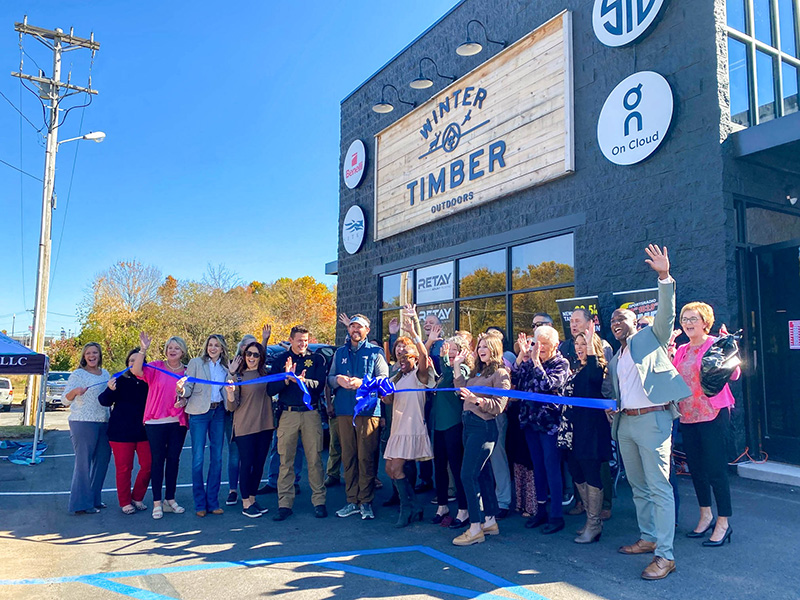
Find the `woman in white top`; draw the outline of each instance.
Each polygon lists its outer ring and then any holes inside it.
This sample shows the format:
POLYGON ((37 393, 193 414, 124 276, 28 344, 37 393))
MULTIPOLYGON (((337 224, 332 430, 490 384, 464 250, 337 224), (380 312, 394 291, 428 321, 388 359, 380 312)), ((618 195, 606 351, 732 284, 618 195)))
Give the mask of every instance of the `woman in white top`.
POLYGON ((111 456, 111 451, 107 435, 107 426, 109 418, 109 409, 99 403, 98 396, 105 388, 105 384, 110 378, 108 372, 102 368, 102 348, 97 342, 90 342, 83 347, 79 368, 72 372, 68 380, 63 398, 66 405, 70 407, 69 423, 71 439, 75 454, 75 462, 69 500, 69 511, 78 514, 93 514, 106 507, 101 498, 101 492, 111 456))

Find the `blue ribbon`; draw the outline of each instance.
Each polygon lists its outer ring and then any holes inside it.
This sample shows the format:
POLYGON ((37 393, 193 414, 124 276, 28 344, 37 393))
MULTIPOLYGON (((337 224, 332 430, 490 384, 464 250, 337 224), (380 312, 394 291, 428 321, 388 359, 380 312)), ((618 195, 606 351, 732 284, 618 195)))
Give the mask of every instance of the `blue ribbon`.
MULTIPOLYGON (((373 412, 377 404, 379 395, 381 398, 396 392, 395 387, 393 382, 388 378, 370 378, 368 377, 363 379, 362 384, 356 391, 356 404, 354 408, 354 413, 353 422, 355 426, 355 417, 360 413, 364 411, 373 412)), ((411 391, 409 390, 398 390, 401 391, 411 391)))
POLYGON ((374 410, 379 396, 385 396, 392 393, 405 392, 457 392, 461 389, 467 389, 476 394, 514 398, 519 400, 598 409, 616 409, 616 401, 612 399, 576 397, 565 397, 534 392, 511 390, 482 386, 474 386, 463 388, 446 388, 396 389, 390 378, 365 378, 362 385, 356 392, 356 405, 354 409, 354 416, 363 411, 374 410))
MULTIPOLYGON (((291 379, 297 383, 303 393, 303 402, 310 411, 314 409, 309 391, 305 383, 294 372, 283 372, 275 374, 263 376, 247 381, 221 382, 193 377, 187 377, 187 381, 196 383, 219 386, 228 386, 226 385, 240 386, 281 381, 287 379, 291 379)), ((143 366, 168 375, 180 380, 183 376, 179 374, 156 367, 146 362, 143 366)), ((130 370, 130 366, 122 371, 115 373, 112 377, 117 378, 130 370)), ((108 381, 96 383, 89 387, 106 384, 108 381)))

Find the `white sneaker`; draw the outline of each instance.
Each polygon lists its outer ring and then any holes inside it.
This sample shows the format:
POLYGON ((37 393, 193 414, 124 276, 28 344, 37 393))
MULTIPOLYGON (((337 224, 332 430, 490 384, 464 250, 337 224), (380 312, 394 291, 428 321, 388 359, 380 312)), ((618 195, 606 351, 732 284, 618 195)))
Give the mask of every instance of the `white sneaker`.
POLYGON ((360 507, 360 511, 362 520, 371 520, 375 518, 371 503, 363 503, 360 507))
POLYGON ((346 505, 337 511, 336 510, 336 515, 343 518, 357 514, 361 512, 358 505, 353 503, 349 503, 346 505))

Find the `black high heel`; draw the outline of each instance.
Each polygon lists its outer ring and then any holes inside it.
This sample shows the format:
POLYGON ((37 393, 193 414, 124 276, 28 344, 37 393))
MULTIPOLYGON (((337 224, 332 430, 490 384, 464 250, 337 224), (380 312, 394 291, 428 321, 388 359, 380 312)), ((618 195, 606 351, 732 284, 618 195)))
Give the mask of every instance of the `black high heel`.
POLYGON ((702 542, 702 545, 706 547, 718 547, 722 546, 727 542, 732 542, 732 527, 729 525, 726 531, 721 540, 717 541, 706 540, 702 542))
POLYGON ((705 537, 709 530, 713 530, 716 524, 716 521, 712 519, 709 525, 701 532, 697 532, 693 530, 687 533, 685 537, 692 538, 700 538, 705 537))

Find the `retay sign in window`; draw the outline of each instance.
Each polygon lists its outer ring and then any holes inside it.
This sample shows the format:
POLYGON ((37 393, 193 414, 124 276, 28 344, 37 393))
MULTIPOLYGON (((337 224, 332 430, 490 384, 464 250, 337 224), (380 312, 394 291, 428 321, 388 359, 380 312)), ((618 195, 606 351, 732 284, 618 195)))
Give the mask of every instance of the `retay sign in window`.
POLYGON ((438 302, 452 299, 454 291, 453 278, 454 272, 453 261, 418 269, 416 272, 416 300, 417 304, 424 304, 438 302))

